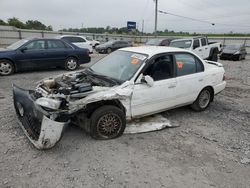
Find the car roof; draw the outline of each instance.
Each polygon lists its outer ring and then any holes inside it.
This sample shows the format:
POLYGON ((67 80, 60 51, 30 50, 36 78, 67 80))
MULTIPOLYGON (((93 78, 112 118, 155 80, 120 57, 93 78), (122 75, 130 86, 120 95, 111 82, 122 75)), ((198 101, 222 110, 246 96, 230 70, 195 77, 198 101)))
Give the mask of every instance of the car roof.
POLYGON ((79 35, 58 35, 60 36, 56 36, 56 38, 69 37, 80 37, 85 38, 85 36, 79 35))
POLYGON ((191 40, 203 38, 207 38, 204 36, 196 36, 194 37, 189 37, 183 38, 172 40, 172 42, 179 41, 187 40, 191 40))
POLYGON ((145 54, 151 57, 157 54, 172 52, 189 52, 190 54, 190 51, 184 49, 171 47, 161 46, 142 46, 138 47, 130 47, 119 49, 122 51, 126 51, 138 53, 145 54))

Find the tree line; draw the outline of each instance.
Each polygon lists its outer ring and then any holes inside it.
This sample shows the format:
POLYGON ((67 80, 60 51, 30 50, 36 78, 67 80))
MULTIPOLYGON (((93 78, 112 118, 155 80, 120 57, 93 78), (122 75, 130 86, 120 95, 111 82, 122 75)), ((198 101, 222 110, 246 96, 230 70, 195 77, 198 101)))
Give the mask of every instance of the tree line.
POLYGON ((0 19, 0 25, 11 26, 13 26, 20 29, 27 29, 42 30, 53 31, 53 29, 51 25, 47 26, 39 21, 37 20, 27 20, 25 23, 19 20, 18 18, 14 17, 13 18, 9 18, 6 22, 4 20, 0 19))

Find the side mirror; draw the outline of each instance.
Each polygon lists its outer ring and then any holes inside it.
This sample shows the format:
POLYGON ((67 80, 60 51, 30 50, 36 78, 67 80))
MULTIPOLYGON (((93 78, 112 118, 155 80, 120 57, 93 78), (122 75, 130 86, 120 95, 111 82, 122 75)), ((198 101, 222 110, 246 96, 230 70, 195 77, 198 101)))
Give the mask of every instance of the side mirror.
POLYGON ((141 80, 141 83, 145 83, 149 86, 152 87, 154 85, 154 81, 152 77, 148 75, 144 76, 143 76, 141 80))
POLYGON ((22 52, 25 52, 27 49, 27 47, 23 47, 19 50, 22 52))

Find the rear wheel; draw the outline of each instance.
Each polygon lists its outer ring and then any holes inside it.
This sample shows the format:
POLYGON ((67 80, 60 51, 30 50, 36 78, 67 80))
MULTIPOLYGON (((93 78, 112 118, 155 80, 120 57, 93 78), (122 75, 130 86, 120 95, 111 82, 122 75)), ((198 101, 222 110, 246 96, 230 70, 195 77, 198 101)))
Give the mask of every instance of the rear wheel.
POLYGON ((210 103, 212 98, 212 94, 213 94, 210 88, 206 88, 202 90, 196 100, 191 106, 192 109, 196 111, 203 111, 208 107, 210 103))
POLYGON ((108 47, 107 52, 109 55, 112 51, 112 49, 110 48, 109 49, 108 47))
POLYGON ((14 66, 12 62, 8 60, 0 60, 0 75, 5 76, 12 74, 14 71, 14 66))
POLYGON ((211 60, 216 62, 217 60, 218 62, 218 55, 214 50, 211 60))
POLYGON ((117 107, 116 106, 106 105, 108 106, 103 106, 99 108, 95 111, 93 113, 91 116, 91 125, 90 132, 92 137, 96 139, 104 140, 116 138, 122 135, 124 131, 126 124, 125 115, 123 111, 117 107))
POLYGON ((78 60, 77 59, 73 57, 70 57, 66 59, 65 64, 65 69, 71 71, 75 70, 79 67, 78 60))

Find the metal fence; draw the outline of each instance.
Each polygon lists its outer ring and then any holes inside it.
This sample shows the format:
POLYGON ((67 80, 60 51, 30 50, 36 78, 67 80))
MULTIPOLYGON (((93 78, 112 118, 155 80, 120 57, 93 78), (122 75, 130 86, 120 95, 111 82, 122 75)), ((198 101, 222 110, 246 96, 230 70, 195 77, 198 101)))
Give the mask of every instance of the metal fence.
MULTIPOLYGON (((144 43, 153 38, 156 38, 153 36, 131 35, 106 34, 99 34, 85 33, 67 32, 49 31, 29 30, 19 29, 21 30, 15 29, 4 29, 0 28, 0 47, 4 47, 9 45, 21 39, 32 37, 45 38, 52 38, 59 35, 80 35, 92 38, 101 42, 103 42, 109 40, 123 40, 132 42, 137 44, 144 43)), ((248 53, 250 54, 250 37, 209 37, 210 42, 211 41, 220 42, 224 45, 229 44, 245 44, 247 48, 248 53)), ((181 38, 178 36, 157 36, 157 38, 181 38)))

